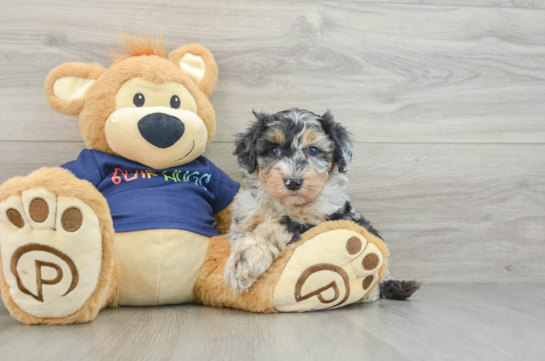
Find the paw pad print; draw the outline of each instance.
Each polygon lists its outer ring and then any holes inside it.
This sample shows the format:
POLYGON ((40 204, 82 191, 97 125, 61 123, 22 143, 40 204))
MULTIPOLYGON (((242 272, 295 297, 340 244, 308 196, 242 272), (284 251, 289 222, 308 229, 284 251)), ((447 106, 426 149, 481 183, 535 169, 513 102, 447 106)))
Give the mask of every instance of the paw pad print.
POLYGON ((10 296, 21 308, 30 314, 39 317, 63 317, 71 314, 79 309, 96 288, 102 260, 102 237, 98 217, 88 205, 78 198, 58 195, 42 187, 25 190, 19 195, 11 196, 0 203, 0 247, 4 276, 10 288, 10 296))
POLYGON ((306 242, 295 250, 284 271, 274 292, 274 304, 277 309, 284 312, 303 311, 340 307, 361 300, 378 280, 378 274, 383 264, 383 256, 377 246, 367 240, 360 234, 354 231, 341 229, 326 232, 306 242))

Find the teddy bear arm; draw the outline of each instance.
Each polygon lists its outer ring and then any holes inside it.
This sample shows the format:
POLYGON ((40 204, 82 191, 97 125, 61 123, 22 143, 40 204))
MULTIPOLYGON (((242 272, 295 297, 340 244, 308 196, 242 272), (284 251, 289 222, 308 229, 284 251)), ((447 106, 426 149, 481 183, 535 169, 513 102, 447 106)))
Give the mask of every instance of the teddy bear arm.
POLYGON ((233 212, 233 200, 226 208, 219 212, 213 215, 217 222, 217 224, 216 228, 218 231, 220 235, 224 235, 229 231, 233 212))
MULTIPOLYGON (((213 215, 217 222, 216 228, 220 235, 225 235, 229 231, 234 210, 234 205, 235 199, 231 203, 221 211, 213 215)), ((242 187, 237 193, 238 196, 242 191, 242 187)))

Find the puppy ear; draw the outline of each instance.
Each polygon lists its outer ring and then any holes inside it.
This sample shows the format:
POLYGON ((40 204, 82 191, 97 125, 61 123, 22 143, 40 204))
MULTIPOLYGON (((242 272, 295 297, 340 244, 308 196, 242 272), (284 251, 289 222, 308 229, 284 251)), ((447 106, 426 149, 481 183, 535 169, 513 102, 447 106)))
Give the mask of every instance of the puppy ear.
POLYGON ((271 116, 264 113, 256 113, 254 110, 253 113, 257 120, 244 132, 238 134, 235 142, 236 148, 233 155, 237 156, 238 162, 241 167, 245 169, 251 174, 255 172, 258 166, 257 159, 258 156, 257 151, 257 143, 260 137, 266 129, 271 116))
POLYGON ((52 108, 61 113, 69 115, 79 115, 85 105, 84 97, 89 87, 104 73, 105 69, 96 64, 76 63, 66 63, 53 69, 46 78, 45 83, 45 91, 48 102, 52 108))
POLYGON ((339 172, 344 173, 348 170, 352 159, 352 152, 353 146, 352 135, 340 124, 335 121, 331 113, 328 110, 322 117, 322 126, 325 131, 335 143, 333 154, 333 162, 338 166, 339 172))
POLYGON ((218 76, 218 69, 212 53, 201 45, 199 44, 185 45, 169 53, 169 60, 177 66, 197 84, 200 89, 206 96, 210 96, 213 92, 215 88, 218 76))

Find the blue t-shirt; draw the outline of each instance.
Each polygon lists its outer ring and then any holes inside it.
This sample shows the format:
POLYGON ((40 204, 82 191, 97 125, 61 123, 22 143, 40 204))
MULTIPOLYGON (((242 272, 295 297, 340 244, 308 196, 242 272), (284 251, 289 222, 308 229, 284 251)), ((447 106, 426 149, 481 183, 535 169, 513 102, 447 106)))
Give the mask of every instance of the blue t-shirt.
POLYGON ((212 216, 228 206, 234 198, 240 186, 206 158, 202 156, 183 166, 160 170, 154 170, 136 162, 95 150, 83 150, 76 161, 66 163, 62 167, 69 170, 77 177, 91 182, 107 199, 116 232, 125 232, 152 229, 182 229, 208 236, 215 236, 219 233, 215 230, 216 221, 212 216))

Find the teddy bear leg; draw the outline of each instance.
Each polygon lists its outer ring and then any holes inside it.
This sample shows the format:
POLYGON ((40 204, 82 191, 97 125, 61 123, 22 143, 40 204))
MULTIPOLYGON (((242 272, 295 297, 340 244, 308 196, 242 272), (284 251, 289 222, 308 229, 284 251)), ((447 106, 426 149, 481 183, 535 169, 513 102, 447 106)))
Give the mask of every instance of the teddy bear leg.
POLYGON ((107 306, 116 306, 118 273, 113 246, 114 230, 106 199, 88 182, 79 180, 66 170, 59 168, 43 168, 26 177, 13 178, 4 183, 0 188, 0 285, 3 301, 12 316, 25 324, 66 324, 87 322, 95 318, 100 309, 107 306))
POLYGON ((277 310, 281 312, 297 312, 326 309, 337 308, 364 300, 374 294, 379 284, 384 278, 388 272, 387 258, 389 254, 386 244, 379 238, 371 234, 364 228, 350 221, 331 221, 314 228, 305 233, 302 237, 301 242, 297 244, 280 277, 273 294, 273 302, 277 310))
MULTIPOLYGON (((223 270, 230 253, 230 239, 224 236, 220 236, 211 238, 202 268, 194 287, 194 296, 195 302, 217 307, 227 307, 240 309, 253 312, 268 313, 272 313, 277 312, 272 301, 272 294, 276 283, 280 275, 279 272, 269 270, 256 281, 249 290, 249 292, 235 293, 227 287, 223 280, 223 270)), ((277 268, 275 262, 272 267, 277 268)))
POLYGON ((230 242, 225 236, 212 238, 209 250, 195 288, 195 299, 207 305, 243 309, 248 311, 269 313, 276 312, 298 312, 342 307, 359 301, 374 292, 379 283, 387 274, 387 258, 389 254, 386 246, 382 240, 374 236, 362 227, 348 221, 333 221, 323 223, 302 235, 301 240, 277 258, 267 272, 260 276, 248 291, 236 294, 223 283, 223 268, 230 252, 230 242))

